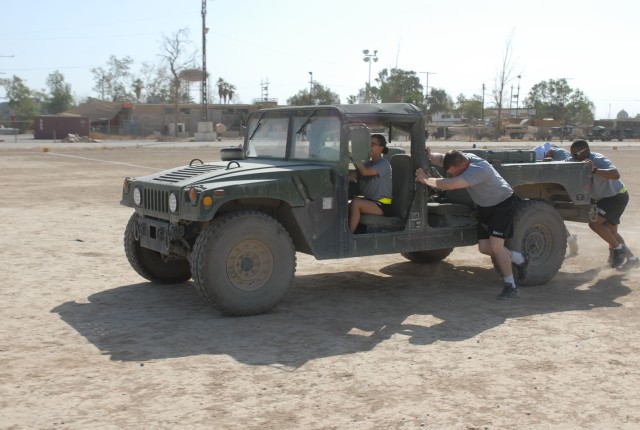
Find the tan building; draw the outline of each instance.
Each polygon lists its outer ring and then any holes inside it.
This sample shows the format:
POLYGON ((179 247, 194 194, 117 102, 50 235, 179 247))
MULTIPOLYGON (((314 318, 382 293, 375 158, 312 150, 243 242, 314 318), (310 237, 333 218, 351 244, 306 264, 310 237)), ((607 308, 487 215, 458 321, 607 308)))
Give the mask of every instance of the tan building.
MULTIPOLYGON (((87 102, 66 112, 65 115, 76 115, 89 118, 92 131, 115 135, 146 136, 157 134, 168 134, 173 135, 177 123, 178 135, 184 137, 192 137, 197 130, 198 122, 203 121, 202 104, 180 104, 177 122, 173 104, 153 104, 125 102, 110 102, 96 99, 92 99, 87 102)), ((237 137, 241 135, 243 126, 249 113, 267 106, 271 107, 276 104, 211 104, 207 106, 208 120, 215 125, 223 124, 226 129, 222 136, 229 137, 237 137)))

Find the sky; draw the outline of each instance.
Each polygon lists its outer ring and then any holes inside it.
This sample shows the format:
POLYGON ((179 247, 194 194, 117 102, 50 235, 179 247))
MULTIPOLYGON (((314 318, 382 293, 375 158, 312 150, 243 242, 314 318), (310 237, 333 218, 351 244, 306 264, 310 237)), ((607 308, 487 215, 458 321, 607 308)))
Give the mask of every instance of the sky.
MULTIPOLYGON (((373 86, 380 70, 395 68, 416 72, 423 86, 445 90, 455 100, 460 93, 468 98, 482 94, 483 83, 488 106, 510 41, 514 77, 507 88, 524 100, 532 86, 544 80, 566 78, 571 88, 581 90, 595 105, 595 119, 614 118, 622 108, 632 117, 640 114, 639 43, 640 3, 636 0, 539 0, 535 2, 492 0, 392 0, 207 0, 206 23, 208 30, 206 42, 210 92, 217 99, 216 81, 221 78, 235 86, 237 103, 249 103, 266 95, 285 105, 288 98, 309 87, 310 78, 338 94, 344 103, 370 80, 373 86), (378 62, 364 62, 364 50, 377 51, 378 62)), ((47 76, 56 70, 63 74, 77 100, 97 96, 92 68, 107 67, 109 57, 132 57, 134 74, 144 63, 161 64, 164 38, 187 28, 191 43, 187 48, 202 60, 202 0, 112 0, 105 2, 70 0, 5 2, 0 33, 0 78, 20 77, 32 89, 45 90, 47 76)), ((200 101, 198 84, 192 84, 193 99, 200 101)), ((0 101, 5 101, 4 89, 0 89, 0 101)))

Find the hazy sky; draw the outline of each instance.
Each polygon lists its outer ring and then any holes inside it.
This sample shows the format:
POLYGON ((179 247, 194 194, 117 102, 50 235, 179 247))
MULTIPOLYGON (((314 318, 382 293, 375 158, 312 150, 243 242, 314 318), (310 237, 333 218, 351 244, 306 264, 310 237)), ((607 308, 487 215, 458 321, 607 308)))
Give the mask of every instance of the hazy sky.
MULTIPOLYGON (((363 49, 378 50, 378 62, 371 63, 371 84, 381 69, 396 67, 417 72, 424 86, 429 71, 429 86, 443 89, 455 99, 461 93, 468 97, 481 94, 484 82, 487 106, 510 37, 516 66, 513 76, 520 74, 520 99, 524 100, 532 85, 550 79, 567 78, 571 87, 582 91, 596 106, 596 119, 608 118, 624 108, 632 117, 640 113, 640 82, 638 78, 640 34, 640 3, 636 0, 540 0, 535 2, 458 0, 338 0, 209 0, 207 4, 207 62, 211 85, 220 77, 237 87, 237 102, 248 103, 262 96, 263 84, 268 83, 268 96, 285 105, 288 98, 309 86, 310 71, 314 80, 340 95, 343 103, 369 80, 369 64, 363 61, 363 49)), ((69 0, 4 1, 0 37, 0 77, 20 76, 30 88, 44 89, 47 75, 56 70, 62 72, 77 98, 95 96, 92 68, 105 67, 110 56, 134 58, 136 71, 143 62, 159 63, 164 36, 171 36, 183 27, 190 30, 191 48, 201 60, 201 0, 112 0, 108 2, 69 0)), ((192 89, 195 100, 200 100, 197 84, 192 89)), ((513 93, 517 93, 518 79, 513 80, 513 93)), ((213 86, 209 92, 217 97, 217 91, 213 86)))

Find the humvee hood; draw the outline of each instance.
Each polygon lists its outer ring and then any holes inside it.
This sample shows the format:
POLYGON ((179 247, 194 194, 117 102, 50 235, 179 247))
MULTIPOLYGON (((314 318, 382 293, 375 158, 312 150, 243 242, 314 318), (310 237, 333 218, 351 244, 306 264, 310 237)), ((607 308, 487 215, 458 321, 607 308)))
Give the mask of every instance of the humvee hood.
POLYGON ((192 164, 164 171, 151 175, 136 178, 135 182, 145 182, 152 184, 174 185, 180 187, 206 184, 211 182, 226 181, 236 181, 244 179, 258 179, 263 176, 273 178, 274 174, 284 174, 303 171, 320 170, 330 170, 328 166, 322 164, 305 161, 278 161, 270 160, 266 163, 259 160, 236 160, 228 162, 213 162, 201 164, 192 164))

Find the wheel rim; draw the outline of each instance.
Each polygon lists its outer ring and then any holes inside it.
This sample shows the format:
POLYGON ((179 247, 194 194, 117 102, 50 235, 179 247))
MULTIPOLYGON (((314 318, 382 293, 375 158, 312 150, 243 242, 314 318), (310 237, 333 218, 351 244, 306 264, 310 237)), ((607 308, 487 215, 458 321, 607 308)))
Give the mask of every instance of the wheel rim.
POLYGON ((528 229, 527 230, 522 245, 522 249, 528 253, 530 259, 530 263, 536 264, 538 262, 543 261, 547 258, 551 251, 552 238, 550 230, 541 225, 535 225, 528 229))
POLYGON ((253 291, 259 289, 270 279, 273 272, 274 264, 273 256, 270 250, 264 243, 257 240, 245 240, 237 244, 231 249, 227 259, 227 273, 231 282, 239 289, 246 291, 253 291))

